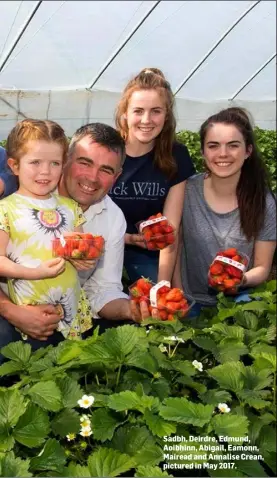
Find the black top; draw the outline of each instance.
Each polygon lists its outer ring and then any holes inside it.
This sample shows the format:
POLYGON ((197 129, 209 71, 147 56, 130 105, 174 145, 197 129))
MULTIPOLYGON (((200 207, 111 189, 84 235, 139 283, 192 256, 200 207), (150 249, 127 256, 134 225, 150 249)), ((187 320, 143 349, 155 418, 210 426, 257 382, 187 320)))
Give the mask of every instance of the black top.
MULTIPOLYGON (((139 233, 135 225, 138 222, 146 219, 150 216, 163 211, 164 204, 170 188, 175 185, 185 180, 189 177, 195 174, 195 169, 191 159, 187 147, 180 143, 175 142, 173 146, 173 156, 175 159, 177 167, 177 173, 169 180, 162 171, 154 165, 154 149, 146 154, 138 157, 127 156, 124 164, 122 173, 108 194, 123 212, 127 223, 127 233, 139 233)), ((137 252, 158 255, 158 251, 146 251, 138 247, 132 246, 126 246, 126 249, 133 249, 137 252)))

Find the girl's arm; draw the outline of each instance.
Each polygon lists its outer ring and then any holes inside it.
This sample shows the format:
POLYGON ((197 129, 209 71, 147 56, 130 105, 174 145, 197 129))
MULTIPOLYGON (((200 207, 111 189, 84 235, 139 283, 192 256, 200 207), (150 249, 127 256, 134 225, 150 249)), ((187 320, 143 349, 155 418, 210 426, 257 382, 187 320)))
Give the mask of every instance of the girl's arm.
POLYGON ((181 252, 183 245, 183 234, 181 225, 180 225, 178 241, 178 249, 177 253, 175 266, 172 278, 172 287, 174 287, 182 289, 181 267, 181 252))
POLYGON ((51 277, 55 277, 64 271, 65 265, 64 259, 58 258, 54 259, 44 262, 36 268, 31 268, 23 266, 12 261, 6 256, 6 251, 9 240, 9 235, 4 231, 0 230, 0 276, 7 278, 18 279, 35 280, 47 278, 51 277))
POLYGON ((163 214, 173 226, 176 230, 176 238, 173 244, 168 246, 160 251, 159 267, 158 276, 158 281, 162 280, 166 280, 171 281, 173 274, 176 260, 177 256, 178 246, 179 240, 178 239, 184 201, 186 180, 171 187, 167 196, 164 207, 163 214))
POLYGON ((244 287, 251 287, 256 286, 266 281, 270 273, 272 265, 274 253, 276 248, 276 241, 256 241, 254 248, 254 263, 253 268, 246 272, 244 276, 244 287))

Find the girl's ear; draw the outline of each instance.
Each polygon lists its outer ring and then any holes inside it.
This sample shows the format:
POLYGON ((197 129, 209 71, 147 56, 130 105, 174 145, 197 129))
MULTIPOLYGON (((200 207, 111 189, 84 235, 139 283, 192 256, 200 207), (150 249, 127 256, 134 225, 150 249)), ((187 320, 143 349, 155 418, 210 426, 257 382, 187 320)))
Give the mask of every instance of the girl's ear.
POLYGON ((253 151, 253 146, 251 145, 250 144, 247 148, 247 155, 246 160, 250 155, 251 157, 251 155, 253 151))
POLYGON ((19 173, 19 164, 17 160, 13 158, 8 158, 7 163, 10 168, 15 175, 18 175, 19 173))

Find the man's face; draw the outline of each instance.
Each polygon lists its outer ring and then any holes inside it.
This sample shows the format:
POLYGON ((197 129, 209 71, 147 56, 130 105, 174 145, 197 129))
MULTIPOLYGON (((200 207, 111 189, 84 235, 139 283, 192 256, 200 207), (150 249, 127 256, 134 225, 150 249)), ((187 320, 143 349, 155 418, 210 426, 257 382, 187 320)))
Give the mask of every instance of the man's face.
POLYGON ((86 136, 76 144, 68 163, 64 171, 64 180, 65 186, 70 197, 80 204, 84 211, 94 204, 101 201, 111 188, 121 172, 120 161, 120 154, 112 151, 92 141, 90 137, 86 136))

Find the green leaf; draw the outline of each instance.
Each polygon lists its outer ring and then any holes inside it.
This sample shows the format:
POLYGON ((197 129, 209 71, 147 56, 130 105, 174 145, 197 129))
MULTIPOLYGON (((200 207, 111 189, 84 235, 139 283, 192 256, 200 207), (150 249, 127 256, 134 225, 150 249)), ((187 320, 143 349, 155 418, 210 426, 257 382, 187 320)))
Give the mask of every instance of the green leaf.
POLYGON ((238 341, 234 339, 225 339, 218 344, 217 349, 214 354, 218 361, 222 363, 228 363, 232 361, 237 362, 240 358, 243 354, 244 355, 248 354, 248 347, 243 343, 238 341))
POLYGON ((30 464, 30 469, 34 471, 54 471, 58 472, 60 467, 64 465, 66 461, 66 456, 64 450, 56 439, 48 439, 42 451, 39 455, 31 459, 30 464))
POLYGON ((107 440, 111 440, 114 434, 115 429, 121 424, 123 420, 118 416, 109 410, 103 409, 99 409, 92 412, 91 417, 92 428, 95 439, 103 442, 107 440))
POLYGON ((0 452, 4 452, 8 451, 12 449, 14 445, 14 438, 9 433, 9 431, 6 426, 0 425, 0 452))
POLYGON ((144 414, 144 418, 147 425, 153 434, 159 436, 159 437, 168 436, 176 432, 176 424, 171 423, 166 421, 159 416, 153 413, 148 410, 146 410, 144 414))
POLYGON ((8 390, 4 392, 0 391, 0 425, 6 425, 9 427, 15 426, 18 421, 20 416, 25 412, 26 406, 24 401, 24 397, 21 395, 19 391, 15 390, 8 390))
POLYGON ((218 436, 219 435, 228 437, 243 437, 247 435, 248 427, 248 419, 244 416, 240 416, 232 414, 220 414, 222 415, 217 415, 213 417, 211 421, 211 425, 218 436))
POLYGON ((0 464, 1 476, 4 477, 30 477, 33 475, 28 471, 29 467, 29 460, 23 460, 19 458, 16 458, 13 452, 8 452, 1 458, 0 459, 0 464))
POLYGON ((77 341, 66 341, 62 342, 59 348, 57 356, 57 364, 61 365, 79 357, 82 352, 82 348, 81 345, 82 344, 77 341))
POLYGON ((65 470, 65 474, 62 475, 66 477, 83 478, 88 478, 91 476, 89 470, 90 469, 86 466, 82 466, 78 464, 71 462, 65 470))
POLYGON ((217 316, 220 320, 221 321, 225 320, 226 318, 233 317, 235 316, 237 309, 235 308, 230 308, 226 309, 222 309, 218 312, 217 316))
POLYGON ((167 420, 176 421, 180 423, 184 423, 191 424, 195 426, 203 426, 210 421, 213 413, 214 407, 210 405, 196 404, 187 400, 186 398, 170 398, 164 401, 164 405, 160 409, 160 415, 167 420))
POLYGON ((225 363, 207 371, 208 375, 215 379, 218 383, 221 388, 234 391, 235 392, 242 390, 244 386, 244 381, 242 376, 243 364, 240 362, 231 362, 229 363, 225 363))
POLYGON ((214 324, 210 329, 204 329, 205 333, 205 330, 211 332, 211 333, 219 336, 218 338, 222 339, 223 337, 227 338, 236 339, 240 342, 243 342, 244 336, 244 330, 242 327, 233 325, 231 326, 226 325, 228 324, 219 323, 218 324, 214 324))
POLYGON ((194 339, 193 338, 193 342, 199 347, 205 350, 210 350, 208 351, 214 352, 217 346, 215 341, 210 338, 206 337, 198 337, 194 339))
POLYGON ((103 336, 104 342, 107 348, 111 353, 113 355, 122 360, 126 355, 130 354, 139 341, 140 335, 137 328, 133 325, 123 325, 123 326, 106 330, 103 336))
POLYGON ((117 429, 111 442, 111 447, 118 450, 122 453, 125 453, 134 458, 137 465, 143 465, 146 463, 153 466, 159 463, 163 460, 163 452, 161 448, 155 444, 157 442, 147 427, 125 425, 117 429))
POLYGON ((112 410, 121 411, 135 409, 140 409, 141 403, 141 397, 136 394, 135 392, 129 391, 124 391, 119 393, 115 394, 109 396, 108 403, 108 407, 114 409, 112 410))
POLYGON ((176 361, 172 362, 172 369, 180 372, 185 375, 190 377, 196 374, 196 370, 195 368, 190 361, 186 360, 174 360, 176 361))
POLYGON ((250 312, 238 310, 235 315, 236 323, 247 329, 254 331, 257 329, 258 325, 258 319, 254 312, 250 312))
POLYGON ((137 477, 147 477, 145 478, 160 477, 165 476, 169 477, 173 477, 173 475, 167 475, 169 474, 165 471, 163 471, 157 466, 151 466, 147 465, 145 466, 141 466, 137 467, 137 470, 134 476, 137 477))
POLYGON ((0 368, 0 377, 2 377, 6 375, 13 375, 17 373, 15 372, 19 372, 23 370, 25 365, 19 362, 11 361, 10 362, 6 362, 1 365, 0 368))
POLYGON ((135 461, 127 455, 119 452, 119 451, 102 447, 104 448, 100 448, 89 456, 88 461, 88 466, 91 476, 100 477, 115 477, 121 474, 126 472, 131 469, 135 466, 135 461))
POLYGON ((36 405, 32 403, 29 403, 25 412, 20 418, 14 430, 13 435, 16 440, 20 443, 30 448, 39 446, 43 443, 45 438, 48 434, 50 429, 49 421, 47 413, 41 409, 36 405))
POLYGON ((260 370, 256 370, 254 366, 243 367, 245 368, 242 371, 242 375, 244 379, 244 388, 250 390, 248 391, 257 390, 261 390, 267 387, 270 387, 273 379, 271 370, 266 369, 260 370))
POLYGON ((62 407, 62 398, 60 390, 54 381, 46 381, 37 383, 30 388, 27 393, 32 399, 36 404, 45 409, 51 411, 59 411, 62 407))
POLYGON ((260 312, 267 310, 268 306, 266 302, 262 301, 254 301, 250 302, 246 302, 248 303, 242 305, 241 308, 244 311, 262 311, 260 312))
POLYGON ((185 385, 186 389, 188 387, 193 389, 197 391, 199 394, 204 393, 205 393, 207 389, 205 385, 202 383, 197 382, 195 381, 190 377, 185 376, 181 376, 176 378, 176 382, 181 383, 179 384, 185 385))
POLYGON ((228 392, 224 390, 210 390, 205 393, 201 395, 201 400, 205 403, 210 404, 216 406, 220 403, 224 403, 231 402, 232 398, 229 392, 228 392))
POLYGON ((66 437, 67 434, 72 433, 77 433, 80 429, 80 417, 78 413, 74 410, 70 409, 63 409, 60 413, 56 415, 51 424, 52 429, 55 435, 62 437, 66 437))
POLYGON ((159 371, 159 367, 157 362, 155 358, 151 355, 148 352, 148 354, 143 350, 138 349, 140 348, 135 348, 131 354, 126 358, 125 363, 127 365, 139 368, 140 369, 145 370, 154 375, 156 373, 159 371))
POLYGON ((277 364, 276 363, 276 355, 265 353, 261 352, 263 353, 251 353, 250 355, 255 358, 254 366, 258 369, 270 369, 273 373, 276 369, 277 364))
POLYGON ((1 351, 2 355, 10 359, 20 363, 25 364, 29 361, 31 354, 31 348, 30 344, 26 344, 22 341, 17 341, 19 342, 13 342, 2 348, 1 351))
POLYGON ((64 407, 69 408, 73 408, 77 406, 77 401, 84 395, 84 391, 81 388, 77 381, 67 376, 66 377, 60 378, 56 380, 58 386, 61 392, 63 404, 64 407))

